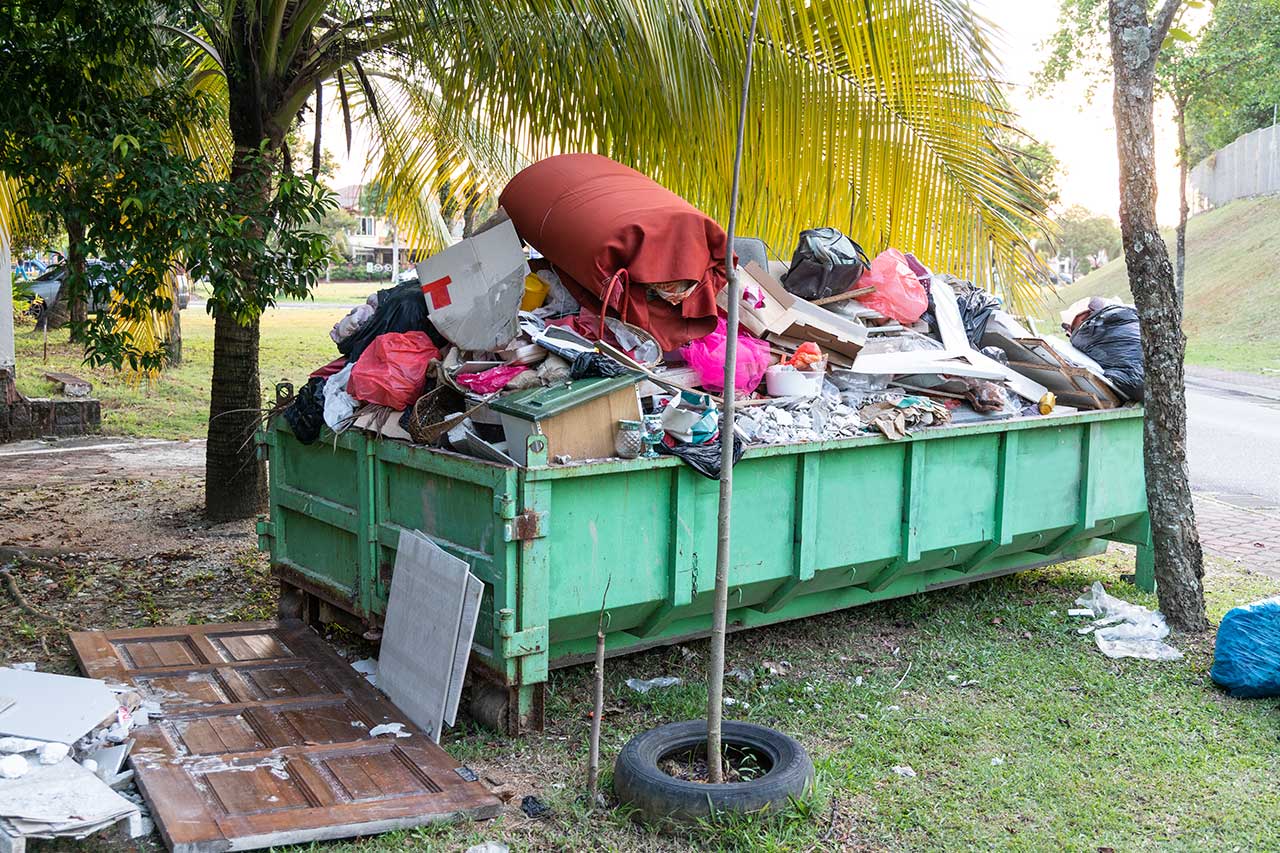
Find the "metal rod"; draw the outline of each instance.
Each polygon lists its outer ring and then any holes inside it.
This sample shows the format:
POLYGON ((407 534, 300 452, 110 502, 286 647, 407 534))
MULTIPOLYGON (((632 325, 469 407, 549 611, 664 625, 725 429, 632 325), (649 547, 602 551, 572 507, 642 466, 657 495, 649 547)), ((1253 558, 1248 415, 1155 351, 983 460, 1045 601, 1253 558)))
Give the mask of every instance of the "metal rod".
POLYGON ((759 0, 754 0, 746 51, 733 169, 725 258, 727 286, 725 369, 723 416, 720 432, 721 456, 716 571, 709 669, 707 734, 707 757, 709 780, 712 784, 723 783, 721 734, 723 706, 723 690, 730 553, 730 510, 731 506, 734 430, 734 401, 736 393, 736 365, 740 291, 734 258, 734 240, 739 194, 741 165, 754 45, 759 13, 759 0))

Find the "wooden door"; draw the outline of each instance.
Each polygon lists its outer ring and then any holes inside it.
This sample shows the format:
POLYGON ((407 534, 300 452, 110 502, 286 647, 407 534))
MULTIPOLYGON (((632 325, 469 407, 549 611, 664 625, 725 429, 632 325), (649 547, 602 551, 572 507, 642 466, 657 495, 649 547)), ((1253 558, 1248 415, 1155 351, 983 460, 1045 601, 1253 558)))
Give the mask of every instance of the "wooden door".
POLYGON ((91 677, 135 685, 144 698, 159 702, 163 714, 134 732, 136 743, 131 756, 138 784, 170 849, 177 852, 240 850, 375 833, 447 819, 492 817, 501 803, 309 629, 300 622, 288 621, 73 633, 70 638, 83 671, 91 677), (370 730, 383 723, 402 723, 405 736, 370 737, 370 730))

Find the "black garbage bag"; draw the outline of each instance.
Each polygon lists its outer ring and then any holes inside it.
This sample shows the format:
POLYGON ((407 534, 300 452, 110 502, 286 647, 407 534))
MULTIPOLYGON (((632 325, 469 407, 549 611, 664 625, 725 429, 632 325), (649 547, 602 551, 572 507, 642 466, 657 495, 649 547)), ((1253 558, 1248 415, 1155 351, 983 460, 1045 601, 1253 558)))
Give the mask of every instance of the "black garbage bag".
POLYGON ((1142 357, 1140 322, 1136 309, 1123 305, 1109 305, 1096 312, 1083 321, 1070 336, 1071 343, 1102 366, 1106 378, 1129 400, 1142 401, 1144 389, 1144 373, 1142 357))
POLYGON ((306 385, 298 392, 293 401, 284 411, 283 415, 297 439, 306 446, 317 440, 324 425, 323 414, 325 377, 316 377, 310 379, 306 385))
POLYGON ((370 343, 380 335, 390 332, 422 331, 427 333, 435 346, 443 352, 451 343, 438 332, 428 318, 428 307, 422 291, 415 280, 378 291, 377 305, 374 315, 354 333, 338 344, 339 351, 353 362, 357 360, 370 343))
POLYGON ((606 354, 590 351, 580 353, 574 358, 570 370, 570 378, 574 380, 585 378, 600 377, 615 377, 630 372, 628 368, 606 354))
POLYGON ((788 271, 781 280, 787 291, 804 299, 813 300, 843 293, 853 288, 870 265, 870 261, 861 247, 837 229, 826 227, 802 230, 788 271))
POLYGON ((976 349, 980 348, 980 342, 985 333, 988 322, 993 313, 1001 307, 1000 300, 989 292, 966 282, 958 295, 958 304, 966 333, 971 345, 976 349))
MULTIPOLYGON (((668 446, 664 443, 660 443, 654 448, 658 453, 678 457, 709 479, 719 479, 721 467, 721 447, 718 438, 698 445, 679 443, 673 446, 668 446)), ((744 451, 744 446, 740 438, 735 434, 733 438, 733 460, 734 466, 739 461, 744 451)))

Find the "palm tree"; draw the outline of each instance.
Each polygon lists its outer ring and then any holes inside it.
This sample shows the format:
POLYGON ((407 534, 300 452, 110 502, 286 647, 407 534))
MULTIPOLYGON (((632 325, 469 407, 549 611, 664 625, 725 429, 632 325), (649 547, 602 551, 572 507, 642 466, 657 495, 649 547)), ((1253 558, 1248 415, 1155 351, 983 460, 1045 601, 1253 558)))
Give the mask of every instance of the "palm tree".
MULTIPOLYGON (((304 111, 340 110, 349 134, 361 124, 377 151, 376 178, 388 191, 389 210, 409 242, 428 249, 447 239, 439 211, 442 188, 460 208, 477 193, 496 193, 521 165, 558 151, 585 150, 603 153, 641 170, 721 219, 727 211, 735 106, 744 61, 747 8, 726 0, 505 0, 491 3, 389 0, 199 0, 168 31, 192 44, 191 81, 225 99, 230 174, 268 194, 272 177, 252 154, 262 150, 280 167, 297 162, 285 141, 304 111)), ((993 72, 987 25, 961 0, 813 0, 804 4, 764 0, 757 37, 739 216, 741 232, 758 235, 785 257, 801 227, 840 226, 871 251, 898 245, 934 267, 1028 299, 1040 270, 1022 235, 1043 227, 1035 188, 1019 173, 997 140, 1012 124, 993 72)), ((259 420, 258 316, 215 308, 215 346, 207 452, 206 507, 212 520, 249 516, 262 506, 266 479, 247 439, 259 420)), ((248 272, 240 280, 247 294, 256 286, 248 272)))

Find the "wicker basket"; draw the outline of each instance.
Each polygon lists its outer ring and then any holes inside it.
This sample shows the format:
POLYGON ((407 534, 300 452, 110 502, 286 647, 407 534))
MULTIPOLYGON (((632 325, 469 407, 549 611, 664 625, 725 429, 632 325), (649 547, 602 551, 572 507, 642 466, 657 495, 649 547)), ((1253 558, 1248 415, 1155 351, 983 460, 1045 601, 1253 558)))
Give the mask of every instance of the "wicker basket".
POLYGON ((408 430, 415 443, 433 445, 437 443, 443 435, 479 409, 483 403, 461 413, 457 411, 465 401, 464 397, 451 387, 442 384, 420 396, 415 403, 407 425, 408 430))

